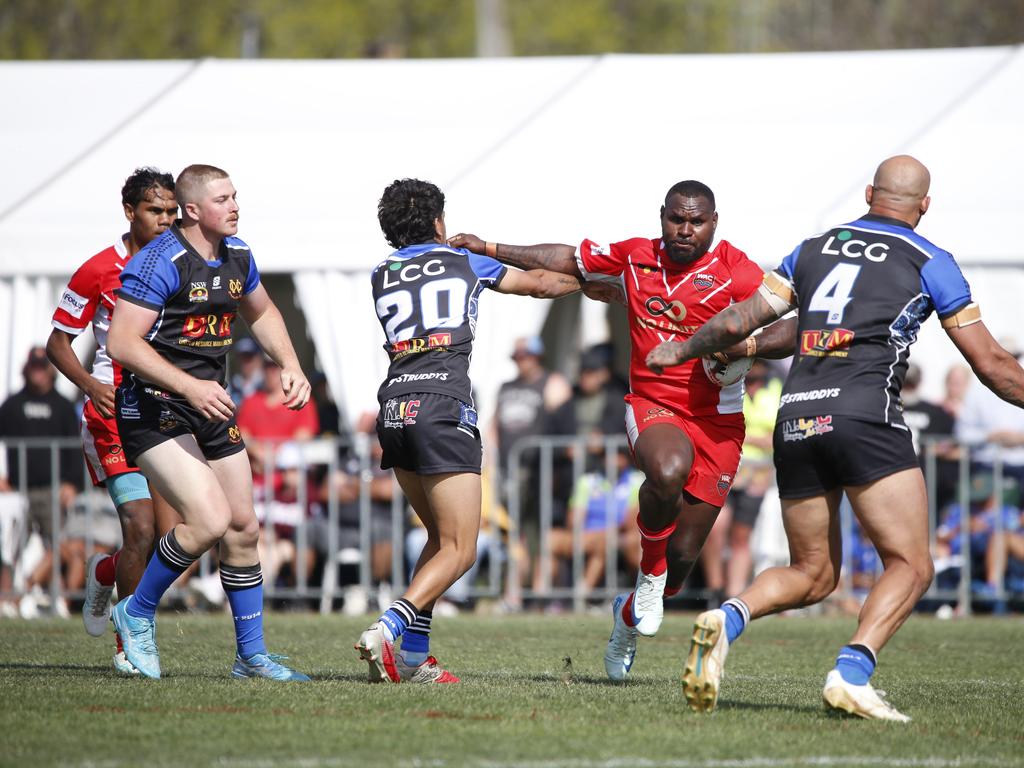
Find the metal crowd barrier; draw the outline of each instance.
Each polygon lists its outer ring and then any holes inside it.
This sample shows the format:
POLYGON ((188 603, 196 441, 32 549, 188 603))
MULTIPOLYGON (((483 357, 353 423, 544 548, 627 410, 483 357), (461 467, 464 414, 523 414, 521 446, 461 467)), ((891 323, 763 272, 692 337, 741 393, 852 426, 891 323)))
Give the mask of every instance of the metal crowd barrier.
MULTIPOLYGON (((382 476, 374 462, 370 436, 360 435, 355 440, 319 439, 300 445, 296 504, 303 513, 295 527, 294 584, 282 585, 268 579, 265 593, 270 600, 303 601, 328 613, 349 588, 357 586, 365 597, 399 594, 408 582, 409 565, 405 556, 405 540, 412 517, 392 472, 392 494, 388 514, 392 557, 390 583, 374 583, 371 567, 374 504, 370 494, 373 478, 382 476), (340 502, 336 478, 346 470, 340 457, 345 452, 350 476, 358 479, 358 546, 341 547, 339 527, 340 502), (313 536, 309 479, 312 472, 328 477, 317 512, 326 524, 322 580, 314 584, 308 577, 313 536), (340 583, 339 568, 355 569, 347 584, 340 583)), ((551 531, 554 523, 556 462, 563 473, 570 466, 572 488, 586 469, 587 440, 573 437, 540 436, 521 439, 511 449, 501 486, 507 499, 508 527, 499 534, 498 523, 492 523, 491 545, 487 551, 487 566, 464 593, 470 599, 504 600, 514 608, 524 601, 564 601, 580 612, 592 601, 606 601, 630 586, 633 578, 620 567, 619 535, 605 535, 605 575, 600 586, 588 593, 584 591, 583 515, 577 515, 572 532, 572 555, 568 568, 568 583, 561 585, 551 567, 551 531), (523 587, 524 564, 520 557, 520 535, 526 515, 536 515, 539 525, 538 552, 530 554, 539 558, 539 585, 523 587), (523 480, 529 472, 535 476, 536 510, 524 509, 523 480)), ((13 492, 0 494, 0 556, 15 560, 2 565, 17 567, 31 534, 27 522, 27 449, 47 447, 51 466, 49 489, 53 553, 60 553, 66 514, 59 503, 61 449, 80 447, 77 438, 29 438, 3 441, 19 455, 20 476, 9 479, 13 492)), ((961 508, 959 581, 955 589, 940 589, 934 582, 924 597, 931 602, 955 604, 962 616, 974 611, 970 548, 970 452, 960 451, 958 501, 961 508)), ((115 514, 105 491, 91 488, 78 496, 73 513, 86 516, 85 556, 95 550, 93 530, 97 515, 115 514)), ((930 541, 935 545, 938 514, 934 504, 937 479, 936 441, 923 440, 924 466, 929 499, 930 541)), ((617 480, 616 452, 625 447, 625 437, 613 436, 602 439, 602 467, 610 488, 617 480)), ((61 586, 61 557, 53 557, 48 595, 52 601, 82 598, 81 590, 66 593, 61 586)), ((999 457, 992 468, 995 499, 1002 500, 1006 484, 1003 461, 999 457)), ((609 493, 605 503, 606 533, 617 531, 614 497, 609 493)), ((274 498, 273 474, 265 473, 262 488, 264 500, 274 498)), ((266 444, 267 466, 274 466, 282 446, 266 444)), ((271 519, 264 528, 264 542, 271 547, 277 538, 271 519)), ((996 504, 995 536, 1005 532, 1001 505, 996 504)), ((843 512, 844 541, 850 541, 851 522, 849 509, 843 512)), ((708 595, 685 587, 680 597, 700 600, 708 595)), ((1000 582, 997 593, 986 598, 1003 601, 1011 597, 1000 582)), ((204 556, 199 575, 210 574, 215 566, 204 556)), ((0 599, 9 600, 22 596, 18 589, 0 592, 0 599)), ((845 571, 850 571, 849 548, 844 545, 845 571)), ((778 514, 778 509, 764 508, 761 517, 778 514)), ((852 595, 847 581, 838 596, 852 595)), ((18 572, 19 584, 26 575, 18 572)))

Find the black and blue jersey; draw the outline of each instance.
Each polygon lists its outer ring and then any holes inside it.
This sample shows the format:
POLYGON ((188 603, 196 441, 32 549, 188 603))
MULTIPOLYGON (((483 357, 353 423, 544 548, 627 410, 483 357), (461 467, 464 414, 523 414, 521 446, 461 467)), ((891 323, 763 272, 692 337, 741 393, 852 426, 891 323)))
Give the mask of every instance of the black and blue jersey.
POLYGON ((468 371, 476 325, 479 295, 486 288, 497 286, 507 268, 491 258, 441 244, 429 243, 410 246, 396 251, 374 269, 371 278, 376 311, 387 340, 384 347, 391 361, 388 373, 378 392, 380 402, 408 393, 435 393, 450 396, 472 405, 471 386, 468 371))
POLYGON ((908 364, 909 348, 916 340, 921 323, 935 310, 942 320, 957 314, 971 302, 970 288, 952 255, 914 232, 909 225, 894 219, 868 214, 857 220, 808 239, 787 256, 769 280, 777 279, 791 287, 799 307, 798 346, 782 397, 778 420, 794 417, 839 414, 904 428, 900 393, 908 364))
POLYGON ((233 324, 241 298, 256 289, 261 280, 249 246, 237 237, 225 237, 220 246, 217 261, 208 262, 189 244, 175 224, 160 236, 141 249, 128 263, 121 274, 122 287, 117 291, 119 299, 160 312, 146 338, 158 353, 171 364, 197 378, 225 383, 227 353, 233 343, 233 324))

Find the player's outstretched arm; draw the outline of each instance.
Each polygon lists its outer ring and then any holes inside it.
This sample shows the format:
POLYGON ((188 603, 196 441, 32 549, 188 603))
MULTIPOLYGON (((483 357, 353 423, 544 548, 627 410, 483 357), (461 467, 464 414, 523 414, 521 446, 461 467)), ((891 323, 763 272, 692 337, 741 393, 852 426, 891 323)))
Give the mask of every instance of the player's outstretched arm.
POLYGON ((562 244, 543 244, 524 246, 487 242, 473 234, 460 233, 448 239, 449 245, 466 249, 489 257, 524 270, 542 269, 573 276, 582 279, 575 258, 576 248, 570 245, 562 244))
POLYGON ((53 328, 46 344, 46 349, 48 357, 55 367, 77 387, 88 396, 103 417, 108 418, 114 416, 114 387, 97 380, 85 369, 72 348, 73 336, 58 328, 53 328))
POLYGON ((689 339, 684 342, 663 342, 653 349, 646 358, 646 364, 654 373, 661 374, 664 368, 680 364, 688 360, 721 351, 745 339, 756 329, 766 325, 778 316, 777 311, 771 307, 766 299, 758 292, 747 299, 723 310, 708 321, 689 339))
POLYGON ((508 269, 494 289, 500 293, 531 296, 537 298, 556 298, 580 291, 583 285, 579 278, 557 272, 540 269, 524 271, 508 269))
POLYGON ((728 361, 746 357, 755 357, 767 359, 782 359, 793 355, 796 348, 798 318, 795 316, 779 320, 763 329, 760 333, 748 337, 744 341, 727 348, 723 353, 728 361))
POLYGON ((107 348, 111 358, 128 370, 134 372, 153 384, 182 396, 195 408, 207 418, 225 423, 234 411, 234 404, 227 392, 218 382, 199 379, 179 369, 159 355, 145 339, 158 316, 157 311, 133 303, 122 297, 113 316, 109 330, 107 348))
POLYGON ((970 365, 977 376, 986 386, 1001 398, 1020 407, 1024 407, 1024 371, 1017 359, 998 343, 980 319, 963 327, 955 326, 946 328, 947 334, 970 365))
POLYGON ((260 345, 271 358, 281 366, 281 380, 285 398, 285 404, 289 409, 298 410, 305 406, 311 396, 311 386, 301 368, 281 313, 269 296, 261 282, 254 290, 242 297, 239 304, 239 312, 249 326, 252 333, 260 345))

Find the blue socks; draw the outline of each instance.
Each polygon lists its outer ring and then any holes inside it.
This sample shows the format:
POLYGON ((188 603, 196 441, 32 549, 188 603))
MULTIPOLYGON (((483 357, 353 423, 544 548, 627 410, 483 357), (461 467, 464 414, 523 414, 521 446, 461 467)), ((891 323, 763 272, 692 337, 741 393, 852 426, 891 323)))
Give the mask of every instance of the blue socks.
POLYGON ((743 601, 738 598, 731 598, 723 603, 721 608, 726 613, 726 627, 727 641, 731 645, 742 633, 750 620, 750 616, 749 609, 743 601))
POLYGON ((248 659, 254 654, 266 654, 263 627, 263 581, 260 563, 249 566, 232 566, 221 563, 220 570, 221 581, 230 605, 235 627, 237 654, 244 659, 248 659))
POLYGON ((431 629, 432 611, 426 610, 420 612, 404 634, 400 653, 405 663, 410 666, 418 666, 426 661, 429 655, 429 637, 431 629))
POLYGON ((415 620, 418 612, 415 606, 407 600, 399 598, 379 617, 378 622, 383 625, 386 634, 390 635, 389 642, 395 642, 415 620))
POLYGON ((133 617, 150 619, 154 619, 157 606, 163 595, 176 579, 195 562, 198 556, 185 552, 178 543, 172 529, 158 541, 155 554, 150 560, 130 602, 126 606, 126 612, 133 617))
POLYGON ((846 682, 855 685, 864 685, 868 683, 877 663, 874 652, 865 645, 857 644, 851 644, 842 647, 838 653, 834 667, 846 682))

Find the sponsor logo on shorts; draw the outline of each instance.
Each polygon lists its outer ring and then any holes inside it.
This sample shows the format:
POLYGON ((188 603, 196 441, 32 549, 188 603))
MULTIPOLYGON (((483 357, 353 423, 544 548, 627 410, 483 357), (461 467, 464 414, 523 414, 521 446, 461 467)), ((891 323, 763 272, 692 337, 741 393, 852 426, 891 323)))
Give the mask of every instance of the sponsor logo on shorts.
POLYGON ((477 411, 471 406, 460 402, 460 422, 457 428, 460 432, 467 434, 472 437, 477 437, 473 430, 477 427, 478 416, 477 411))
POLYGON ((733 481, 733 475, 726 473, 722 473, 719 478, 716 485, 719 494, 724 496, 728 491, 733 481))
POLYGON ((108 454, 112 455, 116 455, 122 453, 122 446, 118 444, 114 444, 109 446, 108 450, 108 454))
POLYGON ((692 279, 692 283, 695 289, 701 292, 705 291, 712 287, 715 281, 715 276, 708 273, 697 273, 692 279))
POLYGON ((232 425, 228 430, 227 434, 229 441, 233 444, 238 444, 242 438, 240 430, 237 425, 232 425))
POLYGON ((791 403, 812 401, 835 398, 839 396, 841 391, 841 387, 827 388, 783 394, 779 405, 784 406, 791 403))
POLYGON ((855 336, 855 332, 851 330, 841 328, 822 330, 806 330, 801 333, 800 354, 818 357, 849 357, 849 348, 855 336))
POLYGON ((141 418, 141 414, 138 405, 138 397, 133 389, 123 389, 122 402, 119 410, 119 414, 122 419, 131 420, 137 420, 141 418))
POLYGON ((643 419, 643 423, 646 423, 652 420, 660 418, 666 418, 675 416, 674 412, 667 408, 661 407, 654 407, 649 409, 648 407, 646 415, 643 419))
POLYGON ((833 431, 831 415, 794 419, 783 422, 782 427, 784 442, 800 441, 833 431))
POLYGON ((412 354, 444 349, 450 346, 452 341, 451 333, 435 333, 424 337, 419 337, 397 342, 391 345, 392 360, 397 360, 412 354))
POLYGON ((392 399, 385 402, 383 422, 385 429, 392 428, 401 428, 405 425, 415 425, 421 403, 420 399, 408 400, 392 399))
POLYGON ((62 309, 75 318, 80 319, 88 303, 88 299, 78 294, 69 288, 65 288, 59 303, 59 309, 62 309))
POLYGON ((236 300, 241 298, 243 289, 243 285, 241 280, 236 278, 230 278, 228 285, 229 298, 236 300))
POLYGON ((160 431, 165 433, 173 430, 178 426, 178 422, 174 415, 167 410, 162 410, 159 415, 158 427, 160 431))
POLYGON ((126 460, 123 454, 119 454, 115 455, 109 455, 104 458, 102 462, 105 466, 110 466, 120 464, 125 464, 126 460))
POLYGON ((189 301, 192 303, 199 303, 208 301, 209 296, 206 281, 197 281, 195 282, 191 282, 191 287, 189 293, 189 301))
POLYGON ((410 374, 403 374, 399 376, 391 378, 388 382, 387 386, 392 386, 397 384, 429 380, 447 381, 448 377, 448 372, 430 372, 432 373, 410 374))

